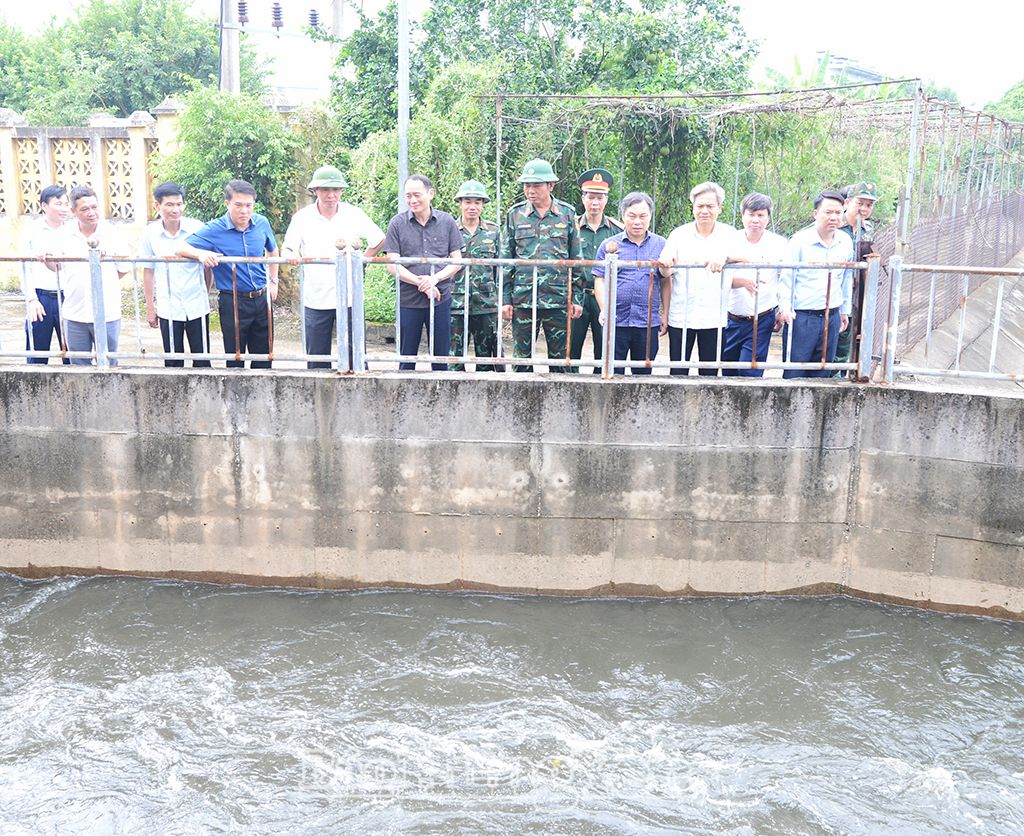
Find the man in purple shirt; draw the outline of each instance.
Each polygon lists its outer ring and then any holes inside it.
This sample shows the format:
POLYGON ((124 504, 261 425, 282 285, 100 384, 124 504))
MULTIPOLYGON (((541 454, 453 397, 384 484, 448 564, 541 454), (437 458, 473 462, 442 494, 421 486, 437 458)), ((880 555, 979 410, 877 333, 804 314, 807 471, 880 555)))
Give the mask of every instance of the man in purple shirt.
MULTIPOLYGON (((667 308, 672 282, 662 280, 658 268, 623 266, 618 267, 614 341, 614 358, 618 361, 653 361, 658 354, 659 336, 666 333, 667 324, 660 319, 660 309, 667 308)), ((605 240, 597 250, 596 261, 607 258, 609 243, 615 242, 621 262, 658 261, 667 239, 649 232, 654 209, 652 197, 642 192, 632 192, 622 199, 620 214, 626 230, 605 240)), ((600 321, 603 326, 607 317, 604 311, 605 265, 594 265, 595 297, 602 309, 600 321)), ((651 375, 651 368, 631 367, 632 375, 651 375)), ((613 370, 616 375, 624 375, 624 366, 613 370)))

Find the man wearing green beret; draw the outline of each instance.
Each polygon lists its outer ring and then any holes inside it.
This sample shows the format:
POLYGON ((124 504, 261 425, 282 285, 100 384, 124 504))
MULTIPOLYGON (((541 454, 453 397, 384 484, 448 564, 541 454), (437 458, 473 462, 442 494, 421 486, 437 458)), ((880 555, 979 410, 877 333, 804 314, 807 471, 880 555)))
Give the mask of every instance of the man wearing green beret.
MULTIPOLYGON (((844 208, 844 225, 839 228, 848 234, 854 243, 854 256, 856 260, 863 260, 869 254, 874 252, 873 241, 874 227, 870 219, 877 197, 877 186, 874 182, 862 181, 847 187, 844 208)), ((840 334, 836 355, 836 362, 849 362, 853 347, 859 337, 860 325, 860 313, 863 295, 864 271, 853 271, 853 306, 850 327, 840 334)), ((835 376, 841 376, 842 372, 837 372, 835 376)))
MULTIPOLYGON (((498 313, 497 268, 493 265, 476 265, 464 269, 454 277, 451 314, 451 356, 459 356, 468 350, 468 334, 473 337, 475 357, 497 357, 497 317, 498 313)), ((499 238, 497 225, 481 218, 483 207, 490 199, 485 186, 477 180, 468 180, 461 185, 455 197, 460 209, 460 216, 456 221, 465 241, 464 257, 469 258, 494 259, 499 255, 499 238)), ((504 366, 499 364, 476 363, 476 371, 504 371, 504 366)), ((465 365, 459 363, 448 366, 452 371, 465 371, 465 365)))
MULTIPOLYGON (((574 279, 572 268, 549 266, 516 266, 507 269, 502 287, 503 317, 512 321, 515 358, 531 357, 531 338, 543 328, 549 358, 565 361, 568 338, 567 322, 580 318, 584 296, 582 282, 574 279)), ((501 246, 502 258, 540 260, 579 260, 581 256, 580 238, 575 225, 575 213, 572 206, 553 197, 553 188, 557 178, 550 163, 540 158, 527 163, 520 178, 526 199, 511 208, 506 217, 501 246)), ((548 364, 552 372, 566 372, 565 362, 548 364)), ((532 365, 514 365, 514 371, 532 372, 532 365)))
MULTIPOLYGON (((624 230, 621 222, 605 213, 610 190, 614 185, 613 177, 609 171, 602 169, 591 169, 581 174, 577 181, 581 189, 581 199, 585 212, 575 219, 581 242, 582 260, 593 260, 602 242, 624 230)), ((602 359, 603 329, 599 321, 600 309, 594 294, 594 280, 592 268, 584 268, 582 272, 584 287, 582 314, 579 320, 573 323, 570 355, 572 359, 580 359, 588 330, 592 333, 594 360, 602 359)), ((601 373, 600 366, 594 366, 593 373, 601 373)))

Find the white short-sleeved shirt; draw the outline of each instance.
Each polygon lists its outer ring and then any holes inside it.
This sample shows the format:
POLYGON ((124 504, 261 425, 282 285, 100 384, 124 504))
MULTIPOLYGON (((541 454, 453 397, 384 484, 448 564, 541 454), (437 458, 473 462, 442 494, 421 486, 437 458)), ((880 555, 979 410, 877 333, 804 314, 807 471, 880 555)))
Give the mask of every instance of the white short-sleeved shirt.
MULTIPOLYGON (((744 233, 739 234, 743 241, 736 251, 729 253, 752 263, 784 263, 788 261, 789 253, 789 243, 787 239, 766 229, 756 244, 749 241, 744 233)), ((779 270, 775 268, 756 271, 745 264, 732 268, 727 268, 730 282, 736 278, 749 278, 757 282, 757 314, 765 313, 778 305, 779 270)), ((753 316, 755 312, 755 296, 745 288, 732 288, 729 306, 729 312, 742 316, 753 316)))
MULTIPOLYGON (((62 313, 66 320, 87 323, 93 322, 92 294, 90 268, 87 262, 61 263, 61 281, 64 298, 62 313)), ((102 265, 104 314, 107 323, 121 319, 120 273, 127 273, 131 269, 127 263, 103 261, 102 265)), ((78 221, 73 219, 62 228, 55 255, 87 258, 90 251, 86 236, 81 233, 78 221)), ((93 236, 98 238, 101 255, 129 255, 129 248, 118 230, 106 221, 100 221, 93 236)))
MULTIPOLYGON (((34 256, 56 253, 61 232, 65 225, 55 228, 50 226, 44 217, 40 217, 31 223, 21 240, 22 254, 34 256)), ((51 291, 58 290, 58 275, 39 262, 23 262, 23 291, 27 297, 34 298, 36 289, 51 291)))
MULTIPOLYGON (((154 263, 147 266, 154 270, 154 290, 157 315, 163 319, 179 321, 188 321, 204 316, 210 312, 209 296, 202 265, 197 262, 154 263)), ((191 235, 203 227, 203 223, 195 219, 182 217, 178 233, 171 237, 159 219, 146 226, 140 245, 140 256, 175 257, 181 244, 191 235)))
MULTIPOLYGON (((721 328, 726 324, 728 299, 731 288, 731 277, 727 271, 713 273, 703 268, 692 268, 688 270, 678 269, 673 271, 671 296, 668 323, 671 327, 693 329, 721 328)), ((698 234, 695 221, 673 229, 662 253, 662 259, 672 258, 679 264, 703 264, 709 261, 723 261, 739 249, 744 236, 730 225, 716 222, 710 235, 705 237, 698 234)))
MULTIPOLYGON (((314 202, 295 213, 285 235, 283 247, 292 250, 305 258, 323 258, 333 261, 337 254, 336 242, 340 239, 351 241, 362 239, 371 247, 379 245, 385 239, 385 234, 369 217, 363 210, 349 203, 340 202, 334 218, 327 218, 318 211, 318 204, 314 202)), ((336 268, 332 265, 303 265, 302 304, 306 307, 322 310, 335 309, 337 305, 336 268)), ((352 288, 350 280, 348 289, 350 300, 352 288)))

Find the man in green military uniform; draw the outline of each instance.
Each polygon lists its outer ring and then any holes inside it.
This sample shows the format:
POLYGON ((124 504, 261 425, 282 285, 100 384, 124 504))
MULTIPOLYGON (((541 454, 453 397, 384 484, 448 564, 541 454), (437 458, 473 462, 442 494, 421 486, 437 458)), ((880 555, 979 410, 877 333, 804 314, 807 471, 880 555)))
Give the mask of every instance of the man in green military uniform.
MULTIPOLYGON (((854 244, 854 255, 857 260, 862 260, 873 251, 874 224, 869 220, 877 197, 877 187, 875 183, 862 181, 847 187, 844 209, 844 225, 838 228, 849 235, 854 244)), ((850 326, 840 334, 836 355, 836 362, 849 362, 851 355, 851 350, 859 334, 864 281, 866 277, 863 271, 854 271, 853 284, 853 305, 850 326)))
MULTIPOLYGON (((549 358, 565 360, 568 338, 567 321, 581 317, 584 292, 581 281, 575 281, 572 268, 518 266, 509 268, 502 287, 503 317, 512 321, 515 358, 531 356, 531 338, 543 327, 549 358), (534 297, 536 301, 536 314, 533 310, 534 297), (534 274, 538 283, 534 289, 534 274)), ((580 238, 575 226, 575 214, 573 206, 553 198, 553 187, 557 180, 551 164, 540 158, 527 163, 519 180, 523 184, 526 200, 513 206, 506 216, 501 249, 503 258, 542 260, 579 260, 581 256, 580 238)), ((553 372, 566 372, 565 364, 548 364, 553 372)), ((532 365, 515 365, 514 371, 532 371, 532 365)))
MULTIPOLYGON (((608 238, 622 231, 624 227, 621 222, 605 213, 610 190, 615 185, 611 173, 603 169, 591 169, 581 174, 577 181, 581 189, 581 200, 586 211, 575 219, 581 242, 582 260, 593 260, 601 243, 608 238)), ((599 320, 600 309, 594 295, 594 280, 591 268, 584 268, 583 273, 584 288, 583 311, 578 322, 573 323, 570 355, 571 359, 580 359, 588 330, 592 333, 594 360, 602 359, 602 327, 599 320)), ((601 373, 601 366, 594 366, 593 373, 601 373)))
MULTIPOLYGON (((496 266, 479 265, 465 268, 454 277, 451 312, 451 356, 462 356, 464 351, 464 339, 467 329, 473 340, 476 357, 497 357, 497 325, 498 303, 496 266)), ((460 217, 456 221, 465 241, 464 257, 497 259, 499 252, 499 238, 497 225, 481 218, 482 208, 490 200, 485 186, 477 180, 468 180, 461 185, 455 198, 460 207, 460 217)), ((477 371, 504 371, 504 365, 477 363, 477 371)), ((455 371, 465 371, 464 364, 450 364, 449 369, 455 371)), ((465 343, 468 349, 468 336, 465 343)))

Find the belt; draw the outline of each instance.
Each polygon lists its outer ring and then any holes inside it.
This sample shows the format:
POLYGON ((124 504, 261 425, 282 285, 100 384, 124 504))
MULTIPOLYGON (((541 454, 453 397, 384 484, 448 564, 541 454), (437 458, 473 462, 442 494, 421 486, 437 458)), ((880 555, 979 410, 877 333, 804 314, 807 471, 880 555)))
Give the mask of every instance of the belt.
POLYGON ((585 288, 585 293, 589 295, 595 295, 595 290, 591 288, 587 288, 586 290, 585 288))
MULTIPOLYGON (((729 320, 744 322, 753 322, 756 318, 753 316, 741 315, 730 312, 727 315, 729 320)), ((772 314, 777 312, 777 308, 773 308, 764 310, 758 314, 758 318, 772 314)))
POLYGON ((796 313, 815 316, 822 317, 834 310, 838 310, 838 305, 836 308, 826 309, 797 309, 796 313))
MULTIPOLYGON (((253 299, 260 298, 265 292, 265 288, 261 288, 254 291, 238 291, 237 294, 239 298, 253 299)), ((232 291, 226 290, 220 290, 219 293, 226 295, 231 295, 232 291)))
POLYGON ((42 295, 53 298, 57 298, 59 294, 57 290, 49 290, 36 288, 36 294, 42 295))

